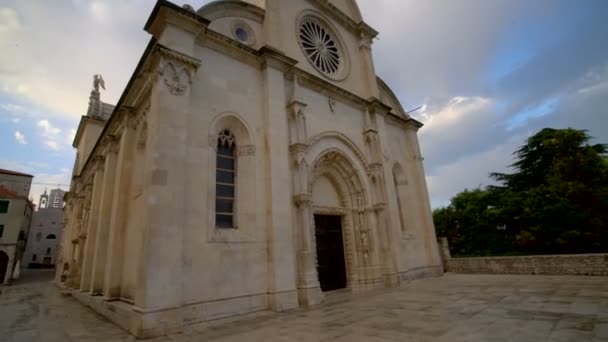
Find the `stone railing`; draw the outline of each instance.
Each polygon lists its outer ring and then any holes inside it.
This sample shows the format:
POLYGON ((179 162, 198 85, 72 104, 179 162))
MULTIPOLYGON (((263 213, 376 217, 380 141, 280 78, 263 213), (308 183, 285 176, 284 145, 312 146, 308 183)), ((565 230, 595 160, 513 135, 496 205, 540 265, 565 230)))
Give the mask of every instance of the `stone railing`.
POLYGON ((444 267, 447 272, 462 273, 514 274, 562 275, 608 276, 608 254, 590 254, 556 255, 518 256, 492 257, 477 257, 451 258, 447 246, 447 242, 442 240, 440 243, 443 253, 444 267))

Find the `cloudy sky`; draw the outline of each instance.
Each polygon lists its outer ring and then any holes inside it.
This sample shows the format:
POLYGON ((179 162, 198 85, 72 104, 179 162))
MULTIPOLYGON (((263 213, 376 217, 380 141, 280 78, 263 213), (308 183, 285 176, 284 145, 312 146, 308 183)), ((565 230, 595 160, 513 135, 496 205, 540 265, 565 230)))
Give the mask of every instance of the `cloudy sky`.
MULTIPOLYGON (((381 33, 373 46, 377 73, 392 87, 406 109, 424 106, 414 115, 426 126, 419 132, 433 207, 446 204, 459 191, 489 184, 488 172, 504 171, 512 161, 511 153, 531 134, 544 127, 588 129, 599 142, 608 142, 608 0, 561 1, 555 0, 359 0, 365 21, 381 33)), ((85 113, 93 74, 102 73, 108 90, 102 94, 103 101, 116 103, 149 39, 142 28, 154 4, 153 0, 0 0, 0 167, 33 173, 37 184, 30 195, 37 199, 42 189, 68 185, 75 154, 71 144, 80 116, 85 113)), ((197 8, 209 1, 191 0, 190 4, 197 8)))

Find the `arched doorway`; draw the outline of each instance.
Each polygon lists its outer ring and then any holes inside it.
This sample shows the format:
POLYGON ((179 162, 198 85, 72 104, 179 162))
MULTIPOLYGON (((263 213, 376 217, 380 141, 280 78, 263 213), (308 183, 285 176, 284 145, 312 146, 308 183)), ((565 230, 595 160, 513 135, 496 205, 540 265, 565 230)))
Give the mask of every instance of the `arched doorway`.
POLYGON ((9 257, 8 256, 5 252, 1 251, 0 252, 0 284, 3 284, 5 281, 5 279, 8 268, 9 257))
POLYGON ((353 163, 339 149, 331 149, 326 151, 313 163, 312 172, 312 210, 314 226, 314 239, 318 280, 323 292, 347 287, 351 288, 369 282, 376 276, 373 271, 375 262, 373 255, 374 251, 372 234, 370 228, 367 193, 364 183, 353 163))

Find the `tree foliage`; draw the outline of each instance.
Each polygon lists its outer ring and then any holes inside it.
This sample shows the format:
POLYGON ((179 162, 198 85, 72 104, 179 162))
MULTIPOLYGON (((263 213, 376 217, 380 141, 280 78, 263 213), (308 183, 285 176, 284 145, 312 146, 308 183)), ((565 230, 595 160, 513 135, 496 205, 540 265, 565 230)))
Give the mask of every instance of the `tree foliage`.
POLYGON ((608 179, 607 146, 602 144, 590 145, 591 137, 584 130, 545 128, 527 140, 525 144, 515 152, 516 161, 511 166, 514 173, 491 173, 491 177, 497 181, 499 185, 458 193, 447 207, 435 210, 433 214, 439 236, 448 237, 454 255, 494 255, 603 252, 608 251, 608 179))

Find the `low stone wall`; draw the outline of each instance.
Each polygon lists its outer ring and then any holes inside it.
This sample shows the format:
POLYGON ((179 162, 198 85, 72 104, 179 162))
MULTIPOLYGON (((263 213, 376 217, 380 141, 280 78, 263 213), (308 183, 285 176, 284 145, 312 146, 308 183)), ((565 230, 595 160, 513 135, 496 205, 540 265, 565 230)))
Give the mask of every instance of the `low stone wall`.
POLYGON ((448 258, 444 261, 448 272, 463 273, 518 274, 561 275, 577 275, 600 276, 608 276, 608 254, 580 254, 576 255, 550 255, 528 256, 492 257, 448 258))

